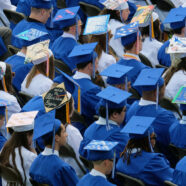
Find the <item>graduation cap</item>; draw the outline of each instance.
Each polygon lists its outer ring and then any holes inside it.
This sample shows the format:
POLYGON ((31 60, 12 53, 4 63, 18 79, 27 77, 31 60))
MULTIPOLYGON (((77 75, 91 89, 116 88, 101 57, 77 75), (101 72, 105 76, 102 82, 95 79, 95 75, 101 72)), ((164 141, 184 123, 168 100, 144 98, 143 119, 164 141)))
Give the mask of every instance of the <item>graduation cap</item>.
POLYGON ((96 95, 97 96, 101 98, 102 98, 99 104, 99 106, 104 106, 106 109, 106 118, 107 130, 111 129, 110 128, 108 121, 109 118, 108 113, 108 109, 111 108, 111 109, 116 108, 123 108, 126 104, 126 102, 127 98, 131 96, 131 94, 127 92, 117 88, 110 86, 109 86, 103 90, 96 95))
POLYGON ((31 0, 30 4, 32 8, 33 7, 36 8, 51 9, 52 5, 52 4, 51 0, 31 0))
POLYGON ((175 103, 180 104, 180 109, 182 110, 186 110, 186 86, 182 86, 179 90, 176 95, 172 101, 172 103, 175 103))
POLYGON ((46 32, 44 32, 34 28, 33 28, 26 30, 14 36, 17 38, 18 38, 20 43, 22 47, 24 46, 26 47, 46 39, 46 36, 49 34, 46 32))
POLYGON ((108 53, 108 38, 109 40, 108 31, 108 26, 110 15, 108 14, 106 15, 102 15, 90 17, 88 17, 86 23, 83 35, 95 34, 98 35, 107 33, 106 34, 106 53, 108 53))
POLYGON ((169 23, 172 29, 177 29, 182 28, 186 26, 185 22, 186 16, 186 8, 180 7, 179 8, 175 8, 171 9, 167 16, 163 22, 163 24, 167 24, 169 23))
POLYGON ((110 85, 122 84, 125 83, 125 89, 127 92, 127 73, 134 68, 132 67, 117 64, 113 64, 111 65, 100 73, 101 76, 105 76, 109 77, 107 79, 107 83, 110 85))
POLYGON ((71 53, 67 56, 71 58, 71 62, 77 64, 75 65, 82 63, 91 62, 92 60, 93 64, 93 77, 95 77, 95 60, 97 56, 97 54, 94 50, 97 44, 97 42, 93 43, 90 43, 81 45, 77 45, 73 48, 71 52, 71 53))
POLYGON ((99 2, 104 5, 107 9, 116 10, 125 10, 125 9, 129 8, 127 1, 128 0, 100 0, 99 2))
POLYGON ((88 150, 87 156, 87 160, 91 161, 108 160, 113 160, 113 165, 112 178, 114 178, 115 163, 116 157, 114 149, 118 144, 118 142, 106 141, 96 140, 92 140, 89 144, 84 147, 84 149, 88 150))
POLYGON ((39 111, 33 111, 29 112, 24 112, 12 114, 10 118, 7 123, 6 127, 14 128, 12 129, 17 132, 22 132, 32 130, 34 129, 34 120, 38 112, 39 111))
POLYGON ((81 7, 77 6, 75 7, 71 7, 63 9, 58 10, 58 13, 57 11, 55 18, 54 16, 53 22, 57 24, 61 28, 68 27, 76 24, 76 40, 78 40, 78 20, 80 19, 78 15, 78 12, 80 8, 81 7))
POLYGON ((57 131, 61 126, 61 124, 60 120, 56 119, 55 118, 55 110, 54 110, 39 116, 39 117, 36 118, 35 123, 33 135, 33 140, 36 141, 37 139, 44 138, 42 139, 46 140, 52 136, 53 137, 52 148, 52 149, 54 153, 55 141, 55 135, 57 131))

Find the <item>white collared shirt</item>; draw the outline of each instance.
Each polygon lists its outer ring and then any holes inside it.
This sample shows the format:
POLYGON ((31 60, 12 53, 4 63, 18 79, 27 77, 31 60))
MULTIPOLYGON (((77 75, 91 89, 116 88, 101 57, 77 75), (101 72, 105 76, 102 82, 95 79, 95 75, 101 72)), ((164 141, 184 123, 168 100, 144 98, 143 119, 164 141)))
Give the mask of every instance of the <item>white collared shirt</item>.
POLYGON ((90 175, 95 176, 100 176, 106 179, 106 176, 102 173, 101 172, 94 169, 92 169, 90 173, 90 175))
POLYGON ((52 150, 52 149, 47 147, 46 146, 44 150, 41 154, 45 156, 51 155, 55 155, 59 156, 59 152, 56 150, 55 149, 53 153, 52 150))
MULTIPOLYGON (((135 57, 133 58, 137 58, 138 61, 141 61, 138 55, 131 53, 126 53, 123 55, 129 55, 135 57)), ((129 56, 129 58, 130 58, 130 57, 129 56)))
POLYGON ((25 58, 26 55, 23 53, 19 51, 16 55, 20 56, 25 58))
POLYGON ((69 33, 65 32, 62 34, 62 37, 67 38, 67 37, 70 38, 74 38, 72 39, 76 40, 75 36, 69 33))
POLYGON ((144 100, 142 97, 139 102, 140 107, 141 106, 145 106, 153 104, 156 104, 156 102, 147 100, 144 100))
POLYGON ((186 124, 186 116, 182 116, 182 121, 181 119, 180 124, 186 124))
MULTIPOLYGON (((101 125, 106 125, 106 119, 102 117, 99 117, 97 121, 96 120, 96 124, 101 125)), ((108 120, 109 125, 110 124, 117 125, 118 127, 118 125, 115 121, 111 120, 108 120)))
POLYGON ((75 79, 84 79, 82 78, 90 79, 91 81, 91 77, 87 74, 82 72, 76 71, 75 75, 72 77, 75 79))

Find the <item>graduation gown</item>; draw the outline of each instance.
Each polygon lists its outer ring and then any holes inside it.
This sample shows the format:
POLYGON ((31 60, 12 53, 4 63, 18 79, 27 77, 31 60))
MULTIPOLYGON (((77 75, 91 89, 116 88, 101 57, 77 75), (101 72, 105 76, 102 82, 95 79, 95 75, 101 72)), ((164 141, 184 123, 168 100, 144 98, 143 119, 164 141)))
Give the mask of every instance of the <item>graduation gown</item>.
POLYGON ((57 154, 55 150, 53 155, 52 153, 52 149, 45 148, 44 152, 37 156, 37 157, 32 164, 30 168, 30 177, 35 181, 39 183, 43 183, 48 184, 51 186, 75 186, 78 181, 78 179, 73 168, 66 163, 61 159, 58 156, 58 152, 57 154))
POLYGON ((2 134, 0 131, 0 151, 2 149, 4 145, 7 140, 2 134))
POLYGON ((5 62, 11 65, 12 71, 13 72, 15 72, 15 76, 13 77, 13 81, 12 83, 14 87, 15 87, 17 91, 20 91, 21 89, 21 85, 26 76, 29 72, 33 66, 33 64, 32 63, 26 64, 24 64, 25 56, 22 55, 24 54, 20 54, 20 51, 19 53, 8 58, 7 58, 5 62))
POLYGON ((7 53, 7 49, 4 43, 4 42, 0 36, 0 56, 2 56, 6 51, 7 53))
POLYGON ((130 157, 130 164, 126 164, 128 163, 125 161, 123 161, 123 157, 121 157, 118 161, 116 165, 116 171, 119 172, 123 173, 141 180, 148 186, 162 186, 165 184, 163 183, 166 179, 171 181, 173 173, 173 169, 170 166, 168 161, 162 154, 158 153, 153 153, 142 151, 141 154, 136 156, 136 153, 132 153, 130 157))
POLYGON ((87 150, 84 149, 85 146, 93 140, 100 140, 118 142, 120 143, 116 146, 116 157, 119 158, 120 153, 123 151, 129 139, 129 138, 128 134, 122 133, 120 132, 121 128, 115 122, 111 120, 109 120, 110 130, 107 130, 106 125, 106 121, 104 118, 100 117, 99 116, 99 120, 90 125, 86 130, 84 134, 84 137, 80 145, 80 147, 79 151, 80 155, 86 158, 87 158, 87 150))

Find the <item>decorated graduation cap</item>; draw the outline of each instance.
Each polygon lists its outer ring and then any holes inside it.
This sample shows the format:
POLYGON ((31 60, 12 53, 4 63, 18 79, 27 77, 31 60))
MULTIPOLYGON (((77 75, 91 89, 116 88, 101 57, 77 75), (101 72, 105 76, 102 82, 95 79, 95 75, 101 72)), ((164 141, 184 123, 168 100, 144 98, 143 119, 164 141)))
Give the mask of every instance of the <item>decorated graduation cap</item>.
POLYGON ((186 110, 186 86, 182 86, 179 90, 176 95, 172 101, 174 103, 180 104, 180 109, 182 110, 186 110))
POLYGON ((39 116, 39 117, 36 118, 35 123, 33 136, 33 140, 35 141, 40 138, 43 138, 43 140, 47 140, 48 139, 52 136, 53 140, 52 145, 52 149, 54 153, 55 141, 55 135, 57 131, 61 126, 61 124, 60 120, 56 119, 55 118, 55 110, 54 110, 39 116))
POLYGON ((47 78, 49 75, 49 59, 53 54, 51 50, 49 48, 49 40, 45 40, 27 47, 27 50, 25 59, 25 63, 27 63, 31 62, 35 65, 37 65, 44 62, 47 62, 46 69, 47 78))
POLYGON ((30 7, 38 8, 51 9, 52 5, 52 4, 51 0, 31 0, 30 5, 32 6, 30 7))
POLYGON ((108 38, 109 40, 108 31, 108 26, 110 15, 108 14, 106 15, 101 15, 92 17, 88 17, 86 23, 84 31, 84 35, 88 35, 93 34, 98 35, 107 33, 106 34, 106 53, 108 53, 108 38))
POLYGON ((5 80, 6 68, 6 63, 4 62, 0 62, 0 79, 2 82, 3 88, 6 93, 7 91, 7 89, 5 80))
POLYGON ((142 91, 146 91, 157 90, 156 100, 157 104, 158 107, 159 90, 159 87, 162 87, 164 84, 164 79, 161 77, 164 71, 164 69, 163 68, 159 68, 155 69, 151 68, 152 69, 144 69, 141 71, 133 85, 134 87, 138 87, 142 89, 142 91))
POLYGON ((24 112, 12 114, 10 118, 7 123, 6 127, 9 128, 7 127, 14 128, 12 129, 16 132, 22 132, 32 130, 34 129, 34 120, 38 112, 39 111, 31 111, 29 112, 24 112))
POLYGON ((68 57, 72 58, 71 59, 71 62, 77 64, 75 65, 82 63, 91 62, 92 60, 93 64, 93 77, 95 77, 95 60, 97 56, 97 54, 94 50, 97 44, 97 42, 93 43, 91 43, 80 45, 76 45, 71 52, 68 57))
POLYGON ((57 11, 55 18, 54 16, 53 22, 60 26, 60 28, 68 27, 76 24, 76 40, 78 40, 78 20, 80 19, 78 15, 78 12, 80 8, 81 7, 77 6, 75 7, 71 7, 63 9, 58 10, 58 13, 57 11))
POLYGON ((127 92, 127 73, 129 72, 131 72, 129 71, 133 69, 133 67, 125 66, 117 64, 113 64, 111 65, 100 73, 101 76, 105 76, 109 77, 107 79, 107 83, 110 85, 122 84, 125 83, 125 89, 127 92))
POLYGON ((131 94, 127 92, 117 88, 110 86, 109 86, 103 90, 96 95, 97 96, 103 99, 99 102, 99 106, 102 106, 106 108, 106 118, 107 130, 111 129, 110 128, 108 121, 109 117, 108 114, 108 109, 121 108, 123 108, 126 104, 126 102, 127 98, 131 96, 131 94))
POLYGON ((46 32, 44 32, 34 28, 33 28, 26 30, 14 36, 17 38, 18 38, 21 46, 24 47, 32 45, 43 40, 46 40, 48 37, 48 33, 46 32))
POLYGON ((167 16, 163 22, 163 24, 167 24, 169 23, 172 29, 177 29, 182 28, 186 26, 185 21, 186 23, 186 8, 180 7, 179 8, 175 8, 171 9, 167 16))

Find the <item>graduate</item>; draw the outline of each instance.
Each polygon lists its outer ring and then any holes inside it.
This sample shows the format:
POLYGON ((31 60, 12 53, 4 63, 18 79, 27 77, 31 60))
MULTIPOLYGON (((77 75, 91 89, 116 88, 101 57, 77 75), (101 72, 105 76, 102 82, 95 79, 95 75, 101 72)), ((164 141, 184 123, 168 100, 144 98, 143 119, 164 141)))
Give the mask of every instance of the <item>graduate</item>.
POLYGON ((25 63, 31 63, 31 61, 34 65, 31 70, 25 78, 21 85, 21 91, 26 93, 32 96, 35 96, 40 95, 48 91, 51 87, 53 83, 54 73, 54 59, 52 51, 48 49, 49 43, 48 39, 47 41, 40 42, 35 44, 28 47, 25 59, 25 63))
MULTIPOLYGON (((163 23, 164 24, 170 23, 170 27, 171 27, 174 33, 174 36, 173 34, 172 38, 181 37, 185 37, 185 32, 186 12, 186 8, 180 7, 179 8, 175 8, 171 10, 166 18, 163 23)), ((171 65, 171 59, 170 54, 167 54, 166 52, 166 48, 169 46, 170 42, 169 40, 165 42, 159 50, 158 53, 158 59, 160 64, 165 66, 170 67, 171 65)))
POLYGON ((30 177, 36 182, 50 185, 55 186, 63 185, 66 186, 75 186, 78 181, 78 179, 75 172, 73 168, 66 163, 61 159, 59 157, 59 151, 60 147, 66 144, 67 133, 66 132, 65 128, 61 123, 59 120, 55 119, 55 111, 51 111, 41 116, 36 119, 35 124, 33 140, 35 140, 39 138, 43 139, 45 144, 45 148, 43 152, 35 159, 30 168, 30 177))
MULTIPOLYGON (((70 58, 71 56, 71 63, 72 63, 76 64, 77 68, 77 70, 73 77, 73 78, 79 85, 81 90, 81 113, 85 118, 86 122, 88 126, 92 123, 94 122, 94 120, 93 116, 96 115, 96 106, 100 100, 101 99, 95 95, 100 92, 101 90, 102 89, 91 81, 91 77, 95 75, 95 72, 97 68, 98 63, 97 56, 96 52, 94 52, 95 46, 96 48, 97 43, 89 43, 91 44, 87 44, 76 46, 69 55, 70 58)), ((76 86, 75 92, 74 90, 73 96, 75 103, 75 107, 77 110, 78 106, 78 103, 80 100, 78 97, 78 89, 76 86)))
POLYGON ((163 186, 165 180, 172 180, 173 170, 170 166, 168 161, 163 154, 153 152, 153 148, 155 144, 156 136, 153 129, 152 124, 155 119, 154 117, 133 116, 122 130, 123 133, 129 133, 130 139, 127 145, 124 150, 121 154, 121 158, 118 161, 116 165, 116 172, 120 172, 139 179, 144 182, 148 186, 163 186))
POLYGON ((91 124, 85 131, 83 140, 81 143, 79 151, 80 155, 86 158, 88 157, 88 153, 84 148, 90 141, 94 139, 97 140, 102 140, 115 141, 119 143, 117 147, 116 148, 116 157, 119 158, 120 153, 127 143, 128 139, 129 139, 127 134, 123 134, 119 131, 121 130, 120 125, 123 121, 125 116, 126 108, 126 101, 127 99, 131 94, 125 91, 123 91, 117 88, 109 86, 105 89, 96 95, 101 98, 102 98, 97 106, 99 110, 99 116, 98 120, 91 124))
MULTIPOLYGON (((47 28, 46 30, 45 24, 50 16, 51 10, 52 5, 50 0, 31 0, 31 11, 30 16, 26 19, 24 19, 18 23, 15 27, 12 32, 12 45, 20 49, 23 47, 20 42, 20 40, 15 37, 15 36, 24 31, 34 28, 41 31, 48 33, 47 28)), ((51 39, 50 36, 51 35, 46 35, 46 39, 51 39)))
POLYGON ((77 185, 78 186, 88 186, 86 185, 93 186, 99 185, 106 186, 113 186, 116 184, 110 184, 112 183, 108 182, 106 176, 110 174, 113 168, 113 162, 115 157, 114 152, 115 154, 114 150, 118 143, 119 142, 106 141, 96 140, 92 140, 88 145, 84 147, 88 152, 87 160, 92 161, 93 163, 93 168, 90 173, 86 174, 83 178, 81 178, 77 185))
POLYGON ((184 94, 186 94, 186 87, 181 87, 174 99, 173 102, 176 103, 181 103, 180 106, 180 111, 181 109, 183 116, 182 114, 182 119, 180 121, 176 121, 170 128, 169 130, 170 136, 170 143, 179 148, 181 148, 185 149, 186 147, 185 139, 186 127, 186 97, 184 97, 184 94), (181 102, 179 101, 179 97, 181 97, 181 102))
POLYGON ((72 63, 68 56, 72 50, 77 44, 78 38, 81 32, 81 21, 78 15, 78 12, 80 7, 78 6, 76 7, 66 8, 58 11, 53 21, 54 23, 59 25, 62 30, 63 28, 64 33, 59 37, 56 39, 51 48, 54 54, 54 57, 62 61, 69 67, 72 72, 74 72, 76 67, 74 63, 72 63))

